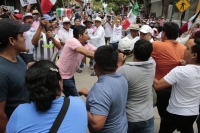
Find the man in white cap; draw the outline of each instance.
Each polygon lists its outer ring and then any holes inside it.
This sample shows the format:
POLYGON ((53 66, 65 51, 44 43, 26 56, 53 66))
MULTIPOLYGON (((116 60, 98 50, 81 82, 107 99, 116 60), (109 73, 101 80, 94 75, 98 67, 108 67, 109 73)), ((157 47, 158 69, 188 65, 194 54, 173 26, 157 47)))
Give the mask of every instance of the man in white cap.
POLYGON ((59 56, 60 56, 62 51, 65 44, 68 39, 73 37, 73 29, 70 28, 71 24, 70 26, 71 23, 68 17, 65 17, 62 22, 63 28, 61 28, 58 32, 58 34, 54 37, 59 40, 60 40, 61 47, 62 47, 60 51, 59 49, 59 56))
MULTIPOLYGON (((102 24, 102 21, 100 17, 97 17, 94 19, 95 25, 97 28, 93 36, 90 38, 93 42, 93 46, 97 47, 97 48, 101 46, 105 45, 105 40, 104 36, 105 38, 105 33, 104 29, 101 24, 102 24)), ((95 72, 90 75, 92 76, 96 76, 95 72)))
POLYGON ((14 12, 14 14, 19 14, 19 10, 17 9, 15 9, 14 12))
POLYGON ((154 41, 152 37, 153 31, 151 27, 147 25, 143 25, 140 29, 139 34, 140 32, 140 39, 142 39, 152 42, 154 41))
MULTIPOLYGON (((34 61, 33 56, 34 47, 31 41, 32 39, 32 38, 36 32, 36 31, 33 27, 32 25, 31 28, 26 32, 24 32, 25 41, 26 45, 26 52, 21 53, 20 55, 22 59, 23 59, 26 64, 30 63, 28 62, 32 62, 34 61)), ((23 22, 26 23, 30 24, 31 26, 33 23, 33 17, 31 13, 25 13, 25 15, 23 17, 23 22)))
POLYGON ((129 39, 126 35, 126 37, 120 40, 118 46, 118 52, 120 53, 124 53, 122 54, 126 55, 126 58, 125 62, 132 62, 133 60, 133 52, 134 44, 133 44, 131 39, 129 39))

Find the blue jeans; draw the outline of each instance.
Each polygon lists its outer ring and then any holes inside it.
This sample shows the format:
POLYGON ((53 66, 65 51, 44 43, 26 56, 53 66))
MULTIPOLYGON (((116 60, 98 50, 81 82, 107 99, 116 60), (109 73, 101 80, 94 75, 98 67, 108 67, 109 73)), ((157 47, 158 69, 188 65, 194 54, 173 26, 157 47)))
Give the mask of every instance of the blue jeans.
POLYGON ((75 83, 74 77, 73 77, 69 79, 63 79, 63 93, 64 93, 66 97, 71 96, 78 96, 78 93, 76 88, 75 83))
POLYGON ((118 50, 118 43, 120 42, 115 42, 117 43, 109 43, 109 46, 113 47, 115 50, 118 50))
POLYGON ((83 68, 84 66, 84 62, 82 61, 80 65, 80 68, 83 68))
POLYGON ((154 117, 152 117, 152 118, 146 121, 136 122, 128 122, 128 129, 127 133, 154 133, 154 117))
POLYGON ((90 60, 89 65, 92 66, 93 66, 94 60, 95 59, 90 58, 90 60))

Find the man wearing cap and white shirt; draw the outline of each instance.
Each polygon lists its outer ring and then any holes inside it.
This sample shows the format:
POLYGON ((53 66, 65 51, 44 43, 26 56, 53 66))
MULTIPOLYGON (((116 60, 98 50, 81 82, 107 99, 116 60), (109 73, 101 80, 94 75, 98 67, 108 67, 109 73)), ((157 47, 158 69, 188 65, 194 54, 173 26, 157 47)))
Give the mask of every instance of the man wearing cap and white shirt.
POLYGON ((60 41, 55 38, 55 33, 53 33, 54 28, 53 27, 53 20, 56 18, 48 16, 50 15, 44 14, 44 19, 46 20, 41 20, 40 23, 40 25, 32 39, 32 43, 35 47, 34 48, 34 60, 38 61, 41 60, 51 60, 55 51, 54 46, 59 50, 61 49, 61 46, 60 41), (46 32, 45 30, 45 25, 47 30, 46 32))
MULTIPOLYGON (((36 30, 31 26, 31 28, 26 32, 24 32, 24 36, 26 40, 25 40, 27 51, 20 54, 21 57, 27 65, 29 62, 33 62, 34 61, 33 56, 34 47, 31 41, 32 39, 32 38, 36 32, 36 30)), ((31 25, 33 24, 33 17, 31 13, 26 13, 23 17, 23 22, 25 23, 29 23, 31 25)))
MULTIPOLYGON (((93 36, 89 38, 91 39, 90 40, 94 41, 93 42, 93 46, 97 47, 97 48, 101 46, 105 45, 105 40, 104 36, 105 38, 105 33, 104 29, 101 24, 102 24, 102 21, 100 17, 97 17, 93 20, 95 21, 95 25, 97 28, 93 36)), ((95 72, 90 75, 92 76, 96 76, 95 72)))
POLYGON ((57 33, 55 37, 57 40, 60 40, 61 47, 62 47, 60 51, 59 49, 59 53, 58 53, 60 57, 62 51, 65 44, 68 39, 73 37, 73 29, 70 28, 71 24, 70 26, 70 21, 68 17, 65 17, 62 22, 63 27, 59 29, 61 30, 58 31, 58 35, 57 33))
POLYGON ((152 37, 153 31, 153 30, 150 26, 146 25, 143 25, 140 29, 139 31, 140 35, 140 39, 149 40, 147 41, 153 42, 154 41, 152 37))
MULTIPOLYGON (((133 53, 134 55, 134 61, 132 62, 126 62, 126 64, 122 66, 118 69, 118 72, 122 74, 125 78, 127 80, 129 89, 128 90, 128 95, 126 107, 126 111, 128 122, 128 129, 127 133, 132 133, 136 132, 139 133, 154 133, 154 116, 153 103, 152 90, 152 86, 155 74, 155 68, 156 64, 153 58, 150 57, 152 52, 153 48, 152 44, 148 41, 143 39, 139 39, 135 44, 133 53), (146 49, 144 50, 141 49, 146 49)), ((128 48, 133 48, 129 46, 128 45, 128 44, 124 43, 124 46, 128 48)), ((120 49, 123 50, 120 43, 120 49)))
POLYGON ((23 61, 23 60, 17 55, 26 50, 25 39, 23 35, 23 32, 25 32, 29 30, 31 25, 27 24, 19 24, 15 21, 11 19, 7 18, 3 19, 0 19, 0 65, 0 118, 0 132, 3 133, 5 132, 6 125, 11 115, 15 109, 19 104, 21 104, 29 102, 29 93, 25 86, 25 75, 27 68, 26 64, 23 61))
POLYGON ((119 41, 118 48, 118 52, 120 53, 124 53, 122 54, 126 55, 126 59, 125 62, 132 62, 133 60, 133 53, 134 43, 133 45, 131 38, 130 40, 127 36, 125 37, 119 41))

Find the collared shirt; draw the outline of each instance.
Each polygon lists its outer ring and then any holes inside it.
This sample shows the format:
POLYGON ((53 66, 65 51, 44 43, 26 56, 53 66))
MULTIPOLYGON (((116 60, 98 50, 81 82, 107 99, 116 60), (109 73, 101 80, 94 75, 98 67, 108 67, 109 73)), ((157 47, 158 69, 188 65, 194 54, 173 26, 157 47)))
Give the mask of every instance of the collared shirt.
POLYGON ((31 26, 30 30, 29 30, 26 32, 24 32, 24 36, 26 40, 25 39, 26 47, 27 48, 29 49, 29 52, 27 53, 28 52, 24 52, 25 54, 33 54, 34 45, 32 43, 32 39, 34 35, 36 32, 36 30, 32 27, 31 26))
POLYGON ((99 46, 105 45, 105 40, 104 36, 105 38, 105 33, 104 28, 100 25, 96 30, 96 32, 95 32, 93 37, 91 37, 91 41, 92 39, 94 43, 92 44, 96 47, 100 47, 99 46))
POLYGON ((40 23, 39 19, 38 21, 34 21, 32 25, 32 27, 36 30, 37 30, 40 24, 40 23))
MULTIPOLYGON (((55 37, 55 39, 59 41, 59 39, 62 39, 63 41, 67 41, 68 39, 73 37, 73 29, 69 28, 69 31, 68 31, 63 28, 61 28, 58 32, 58 33, 55 37)), ((60 55, 62 51, 64 46, 63 45, 60 51, 59 49, 59 55, 60 55)))
POLYGON ((105 37, 111 37, 112 31, 112 27, 111 26, 108 22, 104 25, 105 31, 105 37))
MULTIPOLYGON (((88 34, 91 38, 92 37, 97 28, 94 26, 89 27, 91 28, 87 28, 88 34)), ((88 43, 93 45, 93 40, 88 40, 88 43)))
POLYGON ((120 67, 117 71, 118 72, 122 74, 125 78, 127 80, 129 89, 128 92, 128 96, 126 106, 126 110, 127 118, 129 122, 136 122, 145 121, 151 119, 154 115, 153 106, 152 87, 153 82, 155 74, 155 70, 156 64, 153 58, 150 57, 148 61, 136 62, 126 62, 126 64, 120 67))

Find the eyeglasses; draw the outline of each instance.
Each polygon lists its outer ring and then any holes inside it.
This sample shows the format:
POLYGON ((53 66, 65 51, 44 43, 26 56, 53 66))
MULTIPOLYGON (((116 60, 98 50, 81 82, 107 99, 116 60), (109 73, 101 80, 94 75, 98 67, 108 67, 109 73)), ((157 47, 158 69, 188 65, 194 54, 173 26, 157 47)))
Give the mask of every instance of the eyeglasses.
POLYGON ((71 23, 67 22, 62 23, 65 25, 69 25, 71 23))

